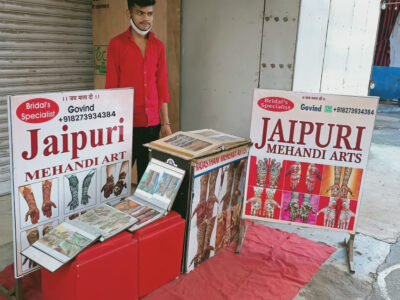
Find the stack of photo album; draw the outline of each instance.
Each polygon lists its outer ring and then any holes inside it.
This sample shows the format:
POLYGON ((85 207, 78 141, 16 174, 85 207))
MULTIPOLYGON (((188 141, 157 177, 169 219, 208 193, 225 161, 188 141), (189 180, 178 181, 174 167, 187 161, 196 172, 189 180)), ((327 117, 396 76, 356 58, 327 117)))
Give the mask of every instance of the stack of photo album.
POLYGON ((127 229, 132 232, 160 218, 169 212, 183 179, 185 171, 152 158, 134 194, 113 206, 102 204, 92 209, 72 220, 67 220, 51 230, 47 234, 23 251, 22 254, 51 272, 54 272, 96 241, 102 242, 127 229))

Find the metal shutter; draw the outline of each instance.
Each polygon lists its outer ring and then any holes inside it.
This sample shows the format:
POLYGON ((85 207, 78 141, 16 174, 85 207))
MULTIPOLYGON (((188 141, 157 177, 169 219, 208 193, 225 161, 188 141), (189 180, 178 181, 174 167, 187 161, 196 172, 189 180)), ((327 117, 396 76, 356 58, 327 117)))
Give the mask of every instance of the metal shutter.
POLYGON ((10 178, 8 132, 7 101, 7 95, 73 90, 93 89, 92 29, 92 20, 91 1, 85 0, 17 0, 10 1, 0 0, 0 195, 10 193, 10 178))

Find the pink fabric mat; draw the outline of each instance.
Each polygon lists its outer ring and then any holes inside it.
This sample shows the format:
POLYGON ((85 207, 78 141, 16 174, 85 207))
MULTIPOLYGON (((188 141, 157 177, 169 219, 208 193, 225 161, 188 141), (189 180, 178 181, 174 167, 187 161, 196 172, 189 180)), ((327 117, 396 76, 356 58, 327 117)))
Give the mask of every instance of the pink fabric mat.
MULTIPOLYGON (((40 271, 36 271, 23 277, 22 281, 23 295, 23 299, 32 300, 42 300, 41 283, 41 276, 40 271)), ((0 272, 0 283, 7 291, 13 288, 15 283, 14 274, 14 267, 12 263, 11 265, 7 266, 4 270, 0 272)), ((0 294, 0 300, 7 299, 0 294)))
POLYGON ((182 276, 158 289, 143 298, 144 300, 161 299, 166 300, 189 299, 193 300, 200 299, 290 299, 296 296, 299 291, 312 277, 317 271, 321 265, 336 249, 330 246, 317 243, 301 237, 296 234, 291 234, 248 221, 248 228, 240 255, 235 254, 236 244, 230 247, 207 261, 190 273, 182 276))

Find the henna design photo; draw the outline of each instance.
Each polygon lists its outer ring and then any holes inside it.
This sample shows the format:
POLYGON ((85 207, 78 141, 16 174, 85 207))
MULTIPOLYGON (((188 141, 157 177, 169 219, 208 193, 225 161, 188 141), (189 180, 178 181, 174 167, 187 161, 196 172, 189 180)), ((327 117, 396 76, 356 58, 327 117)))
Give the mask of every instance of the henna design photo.
POLYGON ((189 265, 190 267, 194 262, 194 267, 197 267, 201 263, 202 259, 202 255, 204 247, 205 235, 207 226, 206 217, 207 203, 206 201, 207 197, 208 185, 210 174, 211 173, 207 173, 200 177, 200 197, 199 202, 195 209, 194 208, 191 218, 192 220, 194 216, 196 216, 197 238, 197 251, 189 265))
POLYGON ((128 173, 129 169, 129 161, 126 161, 122 162, 118 177, 118 179, 114 187, 114 192, 115 196, 119 196, 123 191, 125 187, 125 189, 127 188, 126 177, 128 173))
POLYGON ((314 195, 306 193, 292 192, 284 191, 282 199, 282 207, 285 208, 281 211, 281 215, 280 219, 282 220, 307 224, 315 224, 316 220, 319 200, 319 195, 314 195))
POLYGON ((272 189, 277 189, 280 178, 280 176, 282 168, 282 163, 276 160, 277 159, 272 159, 270 164, 269 171, 269 182, 268 187, 272 189))
POLYGON ((95 170, 91 170, 85 177, 82 184, 82 191, 81 204, 83 205, 87 205, 89 201, 90 197, 91 198, 89 194, 88 196, 88 191, 93 177, 95 173, 95 170))
POLYGON ((262 159, 259 159, 257 162, 257 178, 256 185, 261 187, 265 187, 267 177, 268 169, 268 159, 266 158, 262 159))
POLYGON ((30 225, 43 222, 50 218, 58 217, 58 188, 57 179, 48 179, 44 181, 18 187, 21 212, 20 216, 21 228, 24 228, 30 225))
MULTIPOLYGON (((42 237, 48 234, 54 227, 59 221, 50 221, 50 222, 20 232, 21 249, 24 250, 37 241, 42 237)), ((16 264, 20 265, 22 270, 25 271, 38 267, 38 265, 33 261, 27 258, 20 254, 16 264)), ((41 183, 38 184, 41 185, 41 183)))
POLYGON ((254 192, 254 196, 251 198, 247 200, 247 204, 251 204, 251 206, 250 215, 255 216, 261 216, 261 205, 262 201, 261 196, 262 198, 263 188, 261 187, 253 187, 254 192))
POLYGON ((240 188, 241 178, 242 180, 242 175, 244 175, 244 171, 246 166, 247 160, 245 159, 237 163, 235 163, 235 167, 237 167, 235 174, 234 182, 233 186, 231 203, 231 207, 235 207, 238 203, 242 203, 242 196, 243 198, 242 192, 240 188))
POLYGON ((266 194, 266 199, 264 203, 263 212, 263 217, 269 218, 273 218, 274 216, 274 214, 275 208, 280 209, 281 209, 281 207, 278 202, 274 200, 275 195, 276 191, 275 189, 267 189, 266 194))
POLYGON ((312 193, 314 190, 316 185, 316 181, 319 180, 320 181, 322 180, 319 169, 317 167, 315 164, 312 163, 308 166, 307 171, 306 184, 308 193, 312 193))
POLYGON ((345 199, 358 200, 359 196, 363 171, 362 169, 352 168, 348 167, 334 166, 324 166, 322 178, 321 189, 321 195, 329 197, 339 197, 345 199))
POLYGON ((161 180, 159 184, 155 190, 155 193, 163 197, 166 192, 172 179, 172 176, 166 173, 164 173, 161 178, 161 180))
POLYGON ((77 211, 81 210, 83 208, 88 208, 95 204, 97 200, 96 188, 97 188, 96 180, 97 174, 96 169, 90 169, 84 171, 66 175, 64 177, 64 207, 66 215, 70 215, 77 211))
POLYGON ((106 181, 102 187, 101 192, 104 192, 104 198, 108 199, 113 192, 114 190, 114 175, 116 167, 116 164, 106 165, 106 181))
POLYGON ((101 188, 100 192, 101 196, 101 202, 104 202, 110 199, 121 196, 127 195, 130 188, 130 183, 128 178, 130 165, 128 160, 124 161, 106 165, 101 168, 101 188))
POLYGON ((285 173, 285 177, 289 176, 290 174, 290 181, 289 186, 292 191, 295 191, 300 181, 302 169, 301 163, 299 162, 294 162, 289 168, 289 170, 285 173))
POLYGON ((75 210, 79 205, 78 193, 79 187, 79 182, 78 178, 74 175, 66 175, 67 180, 68 179, 70 191, 71 193, 71 200, 68 202, 67 207, 69 207, 70 210, 75 210))
POLYGON ((44 180, 46 181, 42 182, 42 192, 43 198, 42 211, 44 215, 48 218, 50 218, 52 215, 52 206, 53 208, 57 208, 57 207, 55 203, 51 201, 51 196, 52 180, 44 180))
POLYGON ((28 206, 28 210, 25 215, 25 222, 27 222, 29 217, 30 217, 32 225, 33 224, 37 224, 40 218, 40 215, 39 210, 36 203, 35 197, 32 191, 32 187, 31 185, 27 185, 25 186, 19 187, 19 191, 23 196, 28 206))
MULTIPOLYGON (((25 232, 26 233, 26 237, 28 241, 29 245, 31 245, 38 240, 39 240, 39 231, 37 227, 33 227, 35 228, 30 229, 25 232)), ((33 261, 25 257, 24 261, 22 262, 22 266, 24 266, 28 261, 28 269, 30 269, 38 265, 33 261)))
MULTIPOLYGON (((152 194, 157 191, 159 191, 161 184, 159 184, 159 180, 160 174, 154 170, 150 169, 149 171, 146 170, 144 174, 138 187, 138 189, 139 189, 145 192, 152 194)), ((167 176, 166 175, 165 172, 163 175, 167 176)))
POLYGON ((341 229, 346 230, 353 230, 355 214, 357 207, 357 201, 352 200, 344 198, 334 197, 330 197, 328 203, 326 204, 320 202, 320 208, 318 214, 317 225, 328 227, 341 229))

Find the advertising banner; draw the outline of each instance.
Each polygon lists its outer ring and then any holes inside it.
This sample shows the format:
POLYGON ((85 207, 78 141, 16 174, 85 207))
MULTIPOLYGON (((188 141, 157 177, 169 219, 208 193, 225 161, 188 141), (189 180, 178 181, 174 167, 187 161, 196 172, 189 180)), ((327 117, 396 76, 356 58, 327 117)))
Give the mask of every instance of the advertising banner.
POLYGON ((187 240, 187 253, 185 270, 188 272, 194 269, 206 260, 225 248, 238 238, 240 215, 243 199, 245 183, 245 172, 248 154, 248 145, 225 151, 217 155, 207 157, 194 162, 194 173, 192 193, 192 200, 189 220, 190 221, 187 240))
POLYGON ((253 144, 250 150, 245 193, 245 207, 242 213, 242 218, 288 223, 305 226, 325 228, 354 233, 358 213, 377 107, 378 99, 373 97, 359 97, 317 94, 255 89, 254 94, 250 136, 253 144))
POLYGON ((130 195, 131 160, 133 109, 133 89, 117 89, 113 90, 101 90, 66 92, 30 95, 10 96, 8 100, 11 162, 14 242, 14 255, 15 277, 20 277, 38 268, 34 263, 22 256, 20 252, 43 236, 52 228, 66 219, 71 219, 84 213, 88 209, 105 202, 117 202, 120 198, 130 195))

